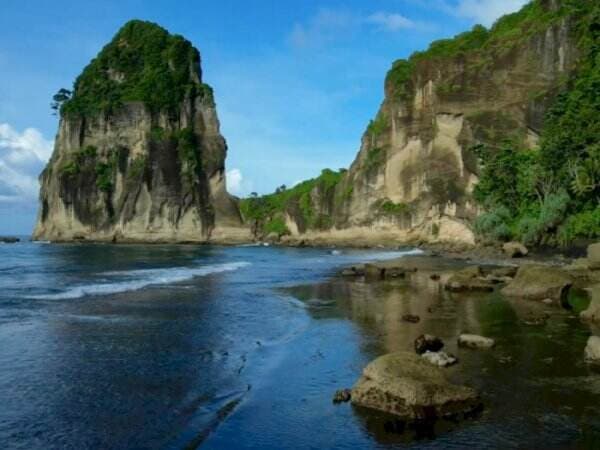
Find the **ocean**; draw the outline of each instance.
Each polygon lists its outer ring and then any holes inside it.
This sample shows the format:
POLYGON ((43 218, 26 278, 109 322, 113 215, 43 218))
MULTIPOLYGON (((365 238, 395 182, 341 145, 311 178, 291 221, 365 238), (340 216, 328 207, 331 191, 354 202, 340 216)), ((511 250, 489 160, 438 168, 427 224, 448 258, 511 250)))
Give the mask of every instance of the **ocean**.
POLYGON ((401 282, 374 284, 332 278, 341 267, 353 263, 420 253, 416 250, 342 250, 248 246, 53 244, 25 242, 0 246, 0 447, 14 449, 176 449, 189 448, 232 449, 514 448, 585 448, 599 436, 600 379, 580 361, 588 330, 566 312, 552 316, 545 328, 525 327, 518 323, 519 308, 496 295, 448 299, 426 283, 416 289, 401 282), (448 345, 459 356, 461 369, 449 369, 451 377, 481 389, 487 407, 481 418, 428 433, 395 434, 389 431, 389 418, 345 404, 332 405, 335 390, 352 386, 368 361, 388 351, 411 349, 414 338, 423 331, 432 332, 451 342, 464 329, 484 332, 500 341, 494 352, 464 352, 448 345), (415 326, 398 319, 405 312, 418 312, 423 318, 433 304, 436 312, 415 326))

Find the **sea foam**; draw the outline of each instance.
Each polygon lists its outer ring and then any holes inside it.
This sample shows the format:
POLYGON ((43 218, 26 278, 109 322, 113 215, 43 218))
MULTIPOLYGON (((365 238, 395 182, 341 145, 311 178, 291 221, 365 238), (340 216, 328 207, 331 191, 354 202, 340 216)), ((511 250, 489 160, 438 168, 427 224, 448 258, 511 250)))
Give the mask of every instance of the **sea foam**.
POLYGON ((74 286, 57 293, 31 296, 31 298, 44 299, 72 299, 86 296, 105 295, 138 290, 149 286, 166 285, 185 281, 197 277, 236 270, 251 265, 247 262, 233 262, 195 267, 178 267, 121 271, 104 272, 99 275, 114 279, 103 283, 98 283, 74 286))

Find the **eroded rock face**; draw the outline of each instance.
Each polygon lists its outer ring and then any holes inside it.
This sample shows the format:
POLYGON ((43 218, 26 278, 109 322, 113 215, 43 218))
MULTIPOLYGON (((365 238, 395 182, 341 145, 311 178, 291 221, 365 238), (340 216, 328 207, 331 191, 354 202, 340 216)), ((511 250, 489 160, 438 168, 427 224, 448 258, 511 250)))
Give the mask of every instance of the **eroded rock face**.
POLYGON ((352 390, 352 400, 353 404, 394 414, 408 421, 453 417, 470 413, 481 407, 481 402, 477 393, 474 389, 449 383, 445 378, 441 369, 435 367, 414 353, 400 352, 382 356, 373 361, 363 370, 363 374, 352 390))
MULTIPOLYGON (((334 189, 325 190, 316 186, 304 200, 311 208, 301 208, 295 203, 284 212, 292 236, 320 243, 344 242, 370 245, 371 241, 395 243, 414 242, 476 244, 471 222, 480 212, 471 195, 478 180, 479 168, 475 148, 479 145, 497 147, 499 137, 516 137, 524 148, 537 146, 545 114, 559 90, 560 83, 575 67, 579 55, 569 17, 563 17, 525 38, 513 42, 500 54, 467 50, 456 55, 423 52, 409 61, 397 60, 388 74, 384 88, 384 101, 363 135, 357 157, 334 189), (316 217, 325 218, 314 225, 308 224, 301 211, 308 209, 316 217)), ((552 2, 540 2, 541 8, 554 11, 552 2)))
POLYGON ((550 299, 557 303, 564 301, 570 288, 573 284, 573 278, 564 271, 554 267, 531 265, 525 265, 520 267, 514 279, 505 286, 501 291, 504 295, 512 297, 519 297, 525 299, 543 301, 541 300, 550 299))
MULTIPOLYGON (((133 20, 125 26, 94 60, 109 63, 108 77, 93 60, 77 81, 72 99, 63 106, 54 152, 47 166, 41 175, 40 210, 34 233, 34 239, 65 241, 84 239, 108 241, 184 241, 233 240, 247 238, 250 234, 243 229, 236 201, 227 194, 225 186, 225 159, 227 146, 219 130, 219 123, 210 87, 202 83, 199 54, 186 40, 169 34, 157 25, 133 20), (171 89, 176 92, 187 92, 180 99, 165 106, 157 106, 144 100, 114 102, 103 109, 94 110, 95 103, 103 104, 120 95, 125 86, 134 86, 140 71, 134 66, 129 74, 116 69, 130 62, 118 57, 129 47, 139 47, 137 63, 146 67, 153 62, 144 59, 148 52, 167 52, 175 48, 184 49, 187 60, 168 61, 173 79, 171 89), (99 82, 107 86, 106 91, 89 101, 83 99, 99 82), (150 35, 160 39, 145 48, 145 39, 150 35)), ((146 96, 153 99, 153 89, 160 90, 162 86, 154 86, 146 96)), ((125 99, 133 94, 121 95, 125 99)))

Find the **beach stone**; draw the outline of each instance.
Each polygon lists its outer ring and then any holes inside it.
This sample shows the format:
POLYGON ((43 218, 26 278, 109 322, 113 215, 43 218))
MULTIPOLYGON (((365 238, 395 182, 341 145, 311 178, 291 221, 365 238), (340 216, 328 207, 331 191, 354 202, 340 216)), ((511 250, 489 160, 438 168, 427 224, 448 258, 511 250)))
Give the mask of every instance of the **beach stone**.
POLYGON ((502 248, 504 253, 511 258, 514 258, 526 256, 528 253, 528 249, 522 244, 518 242, 508 242, 503 244, 502 248))
POLYGON ((408 421, 430 420, 440 418, 457 418, 477 411, 482 405, 478 393, 470 387, 451 384, 446 379, 441 368, 435 367, 418 355, 408 352, 398 352, 381 356, 366 366, 361 377, 352 389, 351 400, 352 404, 393 414, 408 421))
POLYGON ((406 314, 402 316, 402 320, 405 322, 413 323, 417 323, 420 322, 420 316, 416 315, 408 314, 406 314))
POLYGON ((520 267, 514 279, 501 290, 502 294, 508 296, 541 301, 545 299, 550 299, 559 303, 565 299, 573 283, 572 277, 562 270, 556 267, 536 265, 525 265, 520 267))
POLYGON ((364 265, 357 265, 349 267, 348 267, 342 270, 341 275, 347 277, 351 277, 364 276, 365 274, 365 270, 364 265))
POLYGON ((458 346, 465 347, 473 349, 487 349, 491 348, 495 346, 495 342, 493 339, 477 335, 471 334, 461 334, 458 338, 458 346))
POLYGON ((587 247, 587 255, 588 267, 593 270, 600 270, 600 242, 592 244, 587 247))
POLYGON ((348 402, 351 400, 351 389, 343 389, 336 391, 333 398, 333 403, 336 404, 348 402))
POLYGON ((588 340, 584 351, 584 355, 585 361, 589 363, 600 364, 600 336, 590 336, 588 340))
POLYGON ((436 366, 441 367, 447 367, 458 363, 458 359, 452 355, 450 355, 440 351, 436 352, 427 351, 421 355, 423 359, 436 366))
POLYGON ((416 354, 423 354, 427 352, 437 352, 441 350, 444 346, 444 342, 438 337, 431 335, 425 334, 421 334, 414 342, 414 346, 416 354))
POLYGON ((445 289, 452 292, 484 291, 492 291, 494 288, 494 282, 482 278, 482 269, 478 266, 471 266, 456 272, 448 278, 444 285, 445 289))
POLYGON ((518 266, 505 266, 501 267, 495 268, 490 271, 490 275, 497 278, 506 278, 508 277, 513 278, 516 274, 518 270, 518 266))

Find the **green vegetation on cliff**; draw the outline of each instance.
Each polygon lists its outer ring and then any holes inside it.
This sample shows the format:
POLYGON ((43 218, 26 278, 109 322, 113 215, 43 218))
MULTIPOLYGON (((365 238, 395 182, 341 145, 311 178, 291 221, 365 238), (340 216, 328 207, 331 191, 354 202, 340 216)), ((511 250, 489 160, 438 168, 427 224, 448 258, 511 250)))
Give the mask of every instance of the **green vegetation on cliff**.
MULTIPOLYGON (((429 64, 433 61, 445 61, 462 57, 468 65, 480 68, 495 61, 520 44, 526 42, 530 37, 547 29, 549 25, 561 19, 567 15, 578 14, 580 9, 593 7, 595 0, 562 0, 559 8, 555 10, 547 6, 550 0, 533 0, 517 12, 503 16, 489 29, 481 25, 476 25, 469 31, 460 34, 452 38, 444 39, 432 42, 427 50, 415 52, 407 59, 401 59, 394 62, 386 77, 386 85, 394 98, 405 98, 412 91, 409 85, 415 70, 421 62, 429 64)), ((446 90, 451 92, 457 90, 454 85, 438 87, 442 91, 446 90)))
POLYGON ((186 96, 194 97, 199 96, 211 104, 213 103, 212 89, 207 85, 200 83, 200 57, 198 52, 189 41, 178 35, 171 35, 163 28, 153 23, 137 20, 132 20, 124 25, 115 36, 90 63, 76 80, 72 94, 64 95, 54 98, 60 105, 61 113, 67 115, 91 115, 100 112, 110 112, 122 106, 125 102, 138 101, 145 103, 152 111, 168 110, 176 111, 186 96))
MULTIPOLYGON (((298 219, 305 229, 316 228, 325 228, 332 225, 330 218, 318 212, 315 207, 312 196, 316 192, 320 199, 332 198, 335 202, 334 192, 336 187, 341 180, 344 170, 336 171, 324 169, 319 177, 302 182, 293 187, 288 189, 283 186, 274 193, 260 197, 255 195, 241 200, 240 205, 240 210, 245 221, 253 223, 257 231, 266 234, 273 232, 281 236, 289 233, 283 216, 287 213, 298 219)), ((344 195, 351 195, 351 189, 344 193, 344 195)))
POLYGON ((474 197, 489 211, 476 220, 476 229, 481 235, 498 240, 519 239, 529 244, 567 244, 577 238, 595 239, 600 236, 600 4, 583 1, 566 3, 572 8, 578 26, 576 31, 583 56, 578 68, 547 114, 539 148, 532 150, 518 149, 514 143, 508 141, 500 151, 491 151, 483 147, 477 148, 483 167, 479 184, 475 187, 474 197))

